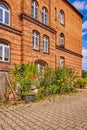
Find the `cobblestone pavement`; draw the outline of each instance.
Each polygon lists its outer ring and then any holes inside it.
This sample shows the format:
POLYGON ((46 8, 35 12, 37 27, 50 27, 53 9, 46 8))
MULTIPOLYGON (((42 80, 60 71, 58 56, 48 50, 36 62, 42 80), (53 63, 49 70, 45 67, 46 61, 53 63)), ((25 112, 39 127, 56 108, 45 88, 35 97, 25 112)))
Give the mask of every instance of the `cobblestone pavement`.
POLYGON ((21 105, 6 107, 8 106, 0 106, 0 130, 87 130, 87 90, 84 90, 80 93, 78 93, 71 96, 67 95, 68 96, 58 96, 49 100, 48 99, 46 100, 35 103, 25 104, 21 104, 21 105))

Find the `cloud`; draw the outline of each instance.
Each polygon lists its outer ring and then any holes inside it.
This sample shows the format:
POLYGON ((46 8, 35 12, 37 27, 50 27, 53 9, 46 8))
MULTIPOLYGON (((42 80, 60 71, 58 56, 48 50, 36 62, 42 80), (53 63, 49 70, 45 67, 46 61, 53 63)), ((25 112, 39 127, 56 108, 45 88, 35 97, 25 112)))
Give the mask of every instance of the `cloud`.
POLYGON ((82 32, 82 36, 85 36, 87 34, 86 30, 85 32, 82 32))
POLYGON ((87 10, 87 2, 83 1, 84 2, 78 1, 76 1, 72 4, 79 10, 87 10))
POLYGON ((87 29, 87 21, 85 21, 82 25, 83 30, 84 29, 87 29))
POLYGON ((83 62, 82 60, 83 64, 83 70, 87 70, 87 49, 85 48, 84 47, 82 51, 83 57, 83 62))

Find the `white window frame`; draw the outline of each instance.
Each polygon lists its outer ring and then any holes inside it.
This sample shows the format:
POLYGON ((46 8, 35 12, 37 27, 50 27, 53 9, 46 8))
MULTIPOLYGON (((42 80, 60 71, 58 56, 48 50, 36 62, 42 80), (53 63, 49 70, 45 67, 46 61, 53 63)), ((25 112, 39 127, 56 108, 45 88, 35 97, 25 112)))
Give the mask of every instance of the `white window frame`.
POLYGON ((65 42, 64 34, 62 32, 60 35, 60 45, 63 45, 64 47, 64 40, 65 42))
POLYGON ((37 68, 38 66, 38 72, 40 73, 44 73, 44 65, 38 63, 37 68))
POLYGON ((33 31, 32 37, 33 41, 32 39, 33 45, 33 49, 38 50, 39 50, 39 33, 37 31, 33 31))
POLYGON ((64 13, 63 10, 60 10, 60 22, 63 26, 64 25, 65 19, 64 13))
POLYGON ((38 19, 38 5, 36 1, 33 1, 32 4, 32 16, 34 19, 38 19), (36 14, 36 12, 37 12, 37 13, 36 14))
MULTIPOLYGON (((0 23, 6 24, 4 25, 10 25, 10 13, 9 8, 8 10, 1 7, 0 8, 2 11, 2 22, 0 20, 0 23), (9 22, 8 24, 6 23, 5 22, 5 12, 7 12, 9 16, 9 20, 8 18, 9 22)), ((7 7, 8 9, 8 7, 2 3, 0 3, 1 4, 7 7)))
POLYGON ((48 53, 49 51, 49 38, 46 36, 44 36, 43 39, 43 51, 44 53, 48 53))
POLYGON ((2 48, 2 61, 0 58, 0 61, 5 62, 10 62, 10 46, 5 44, 1 42, 0 41, 0 45, 2 48), (8 61, 4 59, 5 57, 5 48, 8 48, 9 50, 9 54, 8 61))
POLYGON ((42 8, 42 22, 43 24, 47 24, 48 22, 48 13, 46 8, 44 8, 46 7, 42 8))
POLYGON ((65 58, 64 57, 60 57, 60 67, 63 67, 65 64, 65 58))

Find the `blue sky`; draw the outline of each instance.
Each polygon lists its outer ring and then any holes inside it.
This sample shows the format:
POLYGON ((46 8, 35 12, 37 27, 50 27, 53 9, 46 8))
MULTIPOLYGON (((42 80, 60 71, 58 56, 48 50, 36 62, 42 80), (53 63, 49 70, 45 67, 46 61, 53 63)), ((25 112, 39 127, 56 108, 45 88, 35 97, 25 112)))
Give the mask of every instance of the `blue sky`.
POLYGON ((83 70, 86 70, 87 72, 87 0, 68 0, 83 14, 84 17, 82 23, 82 43, 83 49, 82 47, 83 58, 83 62, 82 66, 83 70))

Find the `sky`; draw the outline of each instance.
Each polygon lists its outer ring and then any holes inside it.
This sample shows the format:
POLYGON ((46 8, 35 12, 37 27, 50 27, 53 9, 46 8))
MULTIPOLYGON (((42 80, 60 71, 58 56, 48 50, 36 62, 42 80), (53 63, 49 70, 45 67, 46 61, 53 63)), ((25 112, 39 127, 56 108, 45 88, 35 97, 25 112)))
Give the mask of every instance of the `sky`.
POLYGON ((83 58, 82 69, 87 71, 87 0, 68 0, 82 13, 84 17, 83 16, 82 27, 82 52, 83 58))

